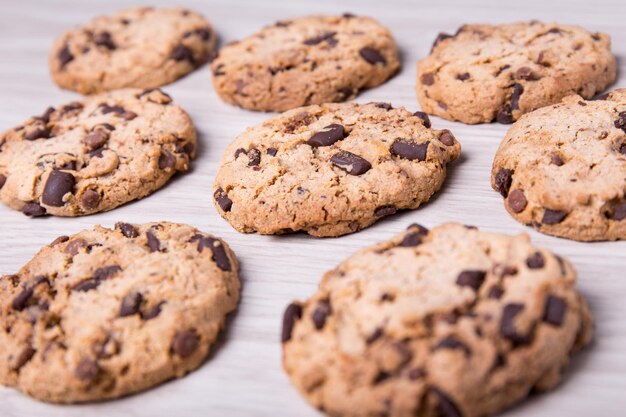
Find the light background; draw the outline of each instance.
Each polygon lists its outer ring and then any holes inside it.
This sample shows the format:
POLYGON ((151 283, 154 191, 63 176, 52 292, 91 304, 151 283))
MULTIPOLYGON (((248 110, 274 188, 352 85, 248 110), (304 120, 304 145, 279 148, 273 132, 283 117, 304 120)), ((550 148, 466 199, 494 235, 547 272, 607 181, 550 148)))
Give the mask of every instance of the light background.
MULTIPOLYGON (((281 369, 279 335, 282 311, 291 299, 302 299, 312 294, 321 275, 357 249, 388 238, 415 221, 430 227, 445 221, 454 220, 492 231, 512 234, 528 232, 536 244, 547 247, 571 259, 580 273, 580 287, 589 300, 596 319, 595 344, 576 357, 561 386, 550 394, 537 396, 504 414, 508 417, 624 416, 626 403, 626 243, 580 243, 541 235, 515 222, 504 210, 501 197, 489 187, 490 162, 507 126, 495 124, 468 126, 432 118, 435 129, 450 128, 463 145, 463 158, 451 167, 448 180, 441 193, 421 209, 395 215, 361 232, 340 238, 320 240, 301 235, 278 237, 238 234, 218 215, 211 202, 211 188, 218 161, 227 144, 241 131, 264 120, 269 115, 241 110, 220 102, 212 88, 210 71, 205 67, 164 89, 191 115, 199 131, 200 153, 190 173, 174 180, 152 196, 107 213, 81 218, 53 218, 31 219, 0 205, 0 274, 16 272, 38 249, 60 235, 70 234, 98 223, 111 227, 116 221, 141 222, 164 220, 187 223, 222 237, 233 247, 242 263, 243 292, 239 311, 230 319, 228 329, 210 360, 195 373, 140 394, 119 400, 81 406, 52 406, 36 402, 10 389, 0 388, 0 416, 153 416, 260 416, 287 417, 319 415, 296 394, 281 369)), ((429 2, 353 0, 344 2, 291 0, 151 1, 152 5, 169 6, 182 5, 200 12, 212 22, 223 43, 243 37, 274 21, 305 14, 349 12, 376 17, 393 31, 402 52, 403 70, 387 84, 359 95, 357 102, 384 101, 416 111, 419 107, 414 94, 416 60, 427 55, 433 40, 440 31, 454 32, 461 24, 472 22, 494 23, 536 18, 546 21, 580 24, 593 31, 605 31, 611 35, 621 71, 616 86, 626 86, 624 72, 626 49, 626 5, 623 0, 523 1, 438 0, 429 2)), ((75 0, 54 1, 0 0, 0 130, 11 128, 30 116, 42 113, 47 107, 78 99, 78 95, 58 89, 48 75, 47 57, 52 40, 64 30, 99 14, 107 14, 131 4, 147 5, 138 1, 118 0, 97 1, 75 0)))

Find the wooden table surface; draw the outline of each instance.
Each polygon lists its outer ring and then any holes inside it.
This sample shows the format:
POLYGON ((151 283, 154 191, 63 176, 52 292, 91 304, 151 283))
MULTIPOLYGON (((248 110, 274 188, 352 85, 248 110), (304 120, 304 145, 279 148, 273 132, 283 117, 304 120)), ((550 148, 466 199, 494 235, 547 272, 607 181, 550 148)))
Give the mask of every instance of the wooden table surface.
MULTIPOLYGON (((218 214, 211 201, 211 188, 219 159, 227 144, 241 131, 264 120, 269 115, 249 112, 222 103, 212 89, 209 70, 205 67, 164 89, 191 115, 199 132, 200 152, 191 172, 175 179, 155 194, 107 213, 79 218, 51 218, 30 219, 0 204, 0 274, 14 273, 43 246, 59 235, 70 234, 99 223, 111 227, 116 221, 141 222, 164 220, 187 223, 225 238, 242 262, 243 293, 238 312, 232 316, 221 342, 204 366, 184 378, 123 399, 80 406, 52 406, 32 400, 12 389, 0 388, 0 416, 86 416, 257 416, 290 417, 319 415, 295 392, 282 370, 279 337, 283 308, 293 299, 303 299, 313 293, 321 275, 357 249, 391 237, 413 221, 429 226, 452 220, 507 234, 529 233, 534 242, 569 258, 579 271, 579 286, 589 301, 596 320, 595 343, 575 357, 560 387, 548 394, 539 395, 503 414, 507 416, 561 417, 598 415, 605 416, 626 416, 626 242, 580 243, 542 235, 514 221, 505 211, 501 197, 489 187, 491 160, 507 127, 496 124, 469 126, 432 117, 434 128, 450 128, 463 145, 463 157, 450 168, 448 180, 439 194, 421 209, 392 216, 359 233, 335 239, 317 239, 302 235, 275 237, 238 234, 218 214)), ((243 37, 274 21, 304 14, 351 12, 375 17, 392 30, 401 48, 403 69, 395 78, 378 88, 362 93, 356 101, 387 101, 415 112, 419 107, 414 92, 416 60, 426 56, 434 39, 439 31, 454 32, 462 23, 475 22, 492 23, 534 19, 579 24, 593 31, 604 31, 611 35, 621 71, 616 86, 626 86, 626 6, 622 0, 525 1, 511 2, 480 0, 393 1, 353 0, 343 2, 294 0, 151 1, 154 6, 183 5, 203 13, 218 31, 222 44, 243 37)), ((140 1, 117 0, 97 1, 69 0, 58 1, 2 0, 0 4, 0 130, 11 128, 32 115, 42 113, 46 107, 78 99, 78 95, 58 89, 48 75, 47 57, 52 40, 64 30, 97 15, 109 13, 140 1)))

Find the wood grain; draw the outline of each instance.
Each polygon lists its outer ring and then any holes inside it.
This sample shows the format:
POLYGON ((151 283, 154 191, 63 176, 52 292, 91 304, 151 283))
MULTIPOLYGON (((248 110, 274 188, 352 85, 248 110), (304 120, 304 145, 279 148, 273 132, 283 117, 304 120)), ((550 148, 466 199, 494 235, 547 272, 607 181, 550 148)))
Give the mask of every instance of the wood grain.
MULTIPOLYGON (((116 221, 139 222, 164 220, 187 223, 227 239, 242 261, 243 293, 240 307, 212 358, 200 369, 185 378, 121 400, 82 406, 53 406, 36 402, 10 389, 0 388, 0 415, 5 417, 46 416, 253 416, 291 417, 320 415, 299 397, 280 368, 279 331, 282 311, 290 300, 306 298, 313 292, 322 273, 359 248, 390 237, 414 221, 429 226, 452 220, 502 233, 529 233, 535 242, 570 258, 579 271, 581 288, 589 300, 596 319, 595 344, 576 357, 562 385, 551 394, 537 396, 507 412, 505 416, 561 417, 597 415, 623 416, 626 399, 626 242, 584 244, 542 235, 520 225, 505 212, 500 196, 489 188, 489 174, 492 157, 507 127, 500 125, 467 126, 433 118, 434 127, 451 129, 463 145, 463 157, 451 168, 448 182, 434 200, 418 210, 396 215, 360 233, 335 239, 316 239, 303 236, 270 237, 238 234, 219 216, 211 202, 211 187, 218 161, 227 144, 246 127, 262 122, 268 115, 241 110, 222 103, 212 90, 209 69, 204 68, 164 89, 192 115, 200 134, 201 151, 191 173, 181 176, 150 197, 104 214, 72 219, 52 218, 32 219, 0 206, 0 273, 14 273, 44 245, 60 235, 73 233, 97 223, 110 226, 116 221)), ((388 101, 415 111, 419 108, 414 94, 415 62, 428 53, 431 43, 439 31, 454 32, 459 25, 469 22, 505 22, 532 18, 584 25, 587 29, 605 31, 612 36, 621 71, 617 86, 625 86, 626 10, 623 0, 579 0, 506 2, 483 0, 392 1, 352 0, 340 3, 331 1, 234 0, 190 1, 180 0, 172 3, 198 10, 213 22, 223 43, 240 38, 275 20, 306 14, 350 12, 374 16, 392 29, 401 47, 403 66, 401 73, 385 85, 360 95, 357 102, 388 101)), ((91 17, 142 2, 123 0, 91 1, 72 0, 54 1, 0 1, 0 129, 8 129, 49 106, 77 99, 77 95, 58 89, 50 80, 46 60, 55 35, 91 17)), ((153 0, 151 4, 165 6, 169 2, 153 0)))

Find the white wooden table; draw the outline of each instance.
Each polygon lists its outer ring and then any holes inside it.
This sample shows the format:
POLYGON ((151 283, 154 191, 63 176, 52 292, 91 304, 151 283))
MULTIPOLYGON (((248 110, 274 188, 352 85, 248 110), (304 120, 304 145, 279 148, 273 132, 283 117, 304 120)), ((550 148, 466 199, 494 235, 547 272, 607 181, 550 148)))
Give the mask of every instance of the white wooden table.
MULTIPOLYGON (((117 221, 140 222, 164 220, 188 223, 226 239, 242 262, 243 293, 239 311, 232 317, 222 342, 206 364, 186 377, 124 399, 80 406, 53 406, 34 401, 12 389, 0 388, 0 416, 153 416, 259 416, 286 417, 318 415, 291 386, 282 370, 279 338, 282 310, 293 299, 302 299, 313 293, 322 274, 357 249, 388 238, 415 221, 430 227, 451 219, 487 230, 512 234, 528 232, 535 242, 570 258, 578 269, 580 287, 589 300, 597 325, 594 345, 576 357, 561 386, 553 393, 537 396, 504 414, 508 416, 561 417, 598 415, 603 417, 626 416, 626 242, 602 243, 579 243, 542 235, 517 223, 506 213, 500 196, 489 187, 491 159, 507 127, 499 124, 468 126, 432 118, 434 127, 451 129, 463 145, 463 157, 451 167, 447 183, 432 201, 419 210, 393 216, 361 232, 340 238, 320 240, 300 235, 277 237, 238 234, 218 215, 211 202, 211 188, 220 155, 231 140, 248 126, 258 124, 269 115, 240 110, 220 102, 212 88, 209 71, 206 67, 164 89, 191 114, 200 135, 200 152, 191 172, 176 179, 152 196, 107 213, 80 218, 53 218, 31 219, 0 205, 0 274, 12 273, 33 256, 40 247, 60 235, 73 233, 96 224, 111 226, 117 221)), ((401 49, 403 68, 399 75, 383 86, 359 95, 357 102, 384 101, 416 111, 419 107, 414 94, 415 62, 426 55, 438 31, 454 32, 462 23, 476 22, 495 23, 534 18, 582 25, 591 30, 610 33, 622 72, 616 86, 626 86, 626 5, 623 0, 526 0, 504 5, 498 0, 468 0, 398 1, 350 0, 338 5, 331 1, 279 0, 260 1, 248 0, 177 1, 150 0, 151 5, 183 5, 203 13, 214 25, 223 43, 242 37, 277 20, 305 14, 350 12, 373 16, 392 29, 401 49)), ((95 15, 113 12, 130 4, 142 5, 141 0, 64 1, 0 0, 0 130, 11 128, 31 115, 40 114, 46 107, 77 99, 77 95, 57 89, 48 75, 47 57, 52 40, 66 28, 79 24, 95 15)))

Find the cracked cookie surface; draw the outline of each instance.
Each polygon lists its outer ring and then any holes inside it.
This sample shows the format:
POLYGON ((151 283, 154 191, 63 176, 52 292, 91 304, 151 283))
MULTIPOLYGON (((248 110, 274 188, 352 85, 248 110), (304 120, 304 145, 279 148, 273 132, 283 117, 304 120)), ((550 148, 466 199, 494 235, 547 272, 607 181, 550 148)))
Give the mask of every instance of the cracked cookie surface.
POLYGON ((610 50, 610 37, 602 32, 591 33, 577 26, 533 22, 498 25, 487 25, 475 24, 462 26, 455 35, 440 34, 429 56, 418 62, 417 96, 424 111, 447 119, 471 124, 497 121, 501 123, 511 123, 525 113, 544 106, 557 103, 567 95, 578 94, 588 99, 602 91, 616 79, 616 60, 610 50))
POLYGON ((2 276, 0 283, 0 322, 0 383, 14 387, 40 400, 67 403, 110 399, 143 390, 169 379, 182 376, 202 365, 224 324, 225 316, 236 308, 239 297, 238 263, 234 254, 223 241, 187 225, 163 222, 138 225, 118 223, 114 230, 98 226, 71 236, 62 236, 44 248, 15 275, 2 276))
POLYGON ((504 138, 494 158, 491 176, 492 187, 505 198, 505 208, 519 222, 534 227, 543 233, 583 241, 610 240, 626 239, 626 89, 618 89, 597 100, 585 101, 579 96, 569 96, 559 104, 539 109, 524 116, 511 127, 504 138))
POLYGON ((285 310, 282 335, 284 369, 297 389, 314 406, 332 416, 384 416, 396 417, 425 416, 476 417, 494 414, 526 397, 533 390, 547 390, 558 383, 571 355, 590 341, 591 320, 585 300, 575 288, 576 272, 568 261, 532 245, 527 235, 511 236, 482 232, 470 227, 450 223, 428 230, 417 224, 390 240, 359 251, 324 276, 316 294, 306 301, 293 303, 285 310))
POLYGON ((218 211, 237 231, 273 234, 303 231, 315 236, 337 236, 358 231, 399 210, 416 208, 428 200, 442 185, 446 174, 446 165, 460 156, 461 147, 450 131, 430 129, 429 117, 420 112, 413 114, 402 108, 394 109, 388 103, 373 103, 365 104, 343 103, 307 106, 286 112, 242 133, 229 146, 223 155, 214 185, 214 200, 218 211))
POLYGON ((349 15, 339 16, 311 16, 278 22, 240 41, 233 42, 220 50, 217 58, 212 62, 213 84, 220 97, 228 103, 252 110, 271 111, 283 111, 307 105, 344 101, 355 97, 360 90, 380 85, 397 72, 400 66, 396 44, 389 30, 371 18, 349 15))
POLYGON ((0 135, 0 198, 9 206, 31 216, 53 215, 60 216, 79 216, 109 210, 127 202, 144 197, 161 187, 177 172, 187 171, 191 159, 195 156, 196 132, 191 119, 181 108, 173 104, 171 98, 160 90, 125 89, 88 97, 81 101, 50 108, 41 116, 32 117, 24 123, 0 135))
POLYGON ((216 37, 211 26, 201 15, 186 9, 161 9, 145 7, 124 10, 110 16, 98 17, 78 28, 67 31, 55 41, 49 59, 50 70, 54 81, 61 87, 85 94, 89 94, 122 88, 153 88, 168 84, 186 75, 208 60, 216 44, 216 37))

